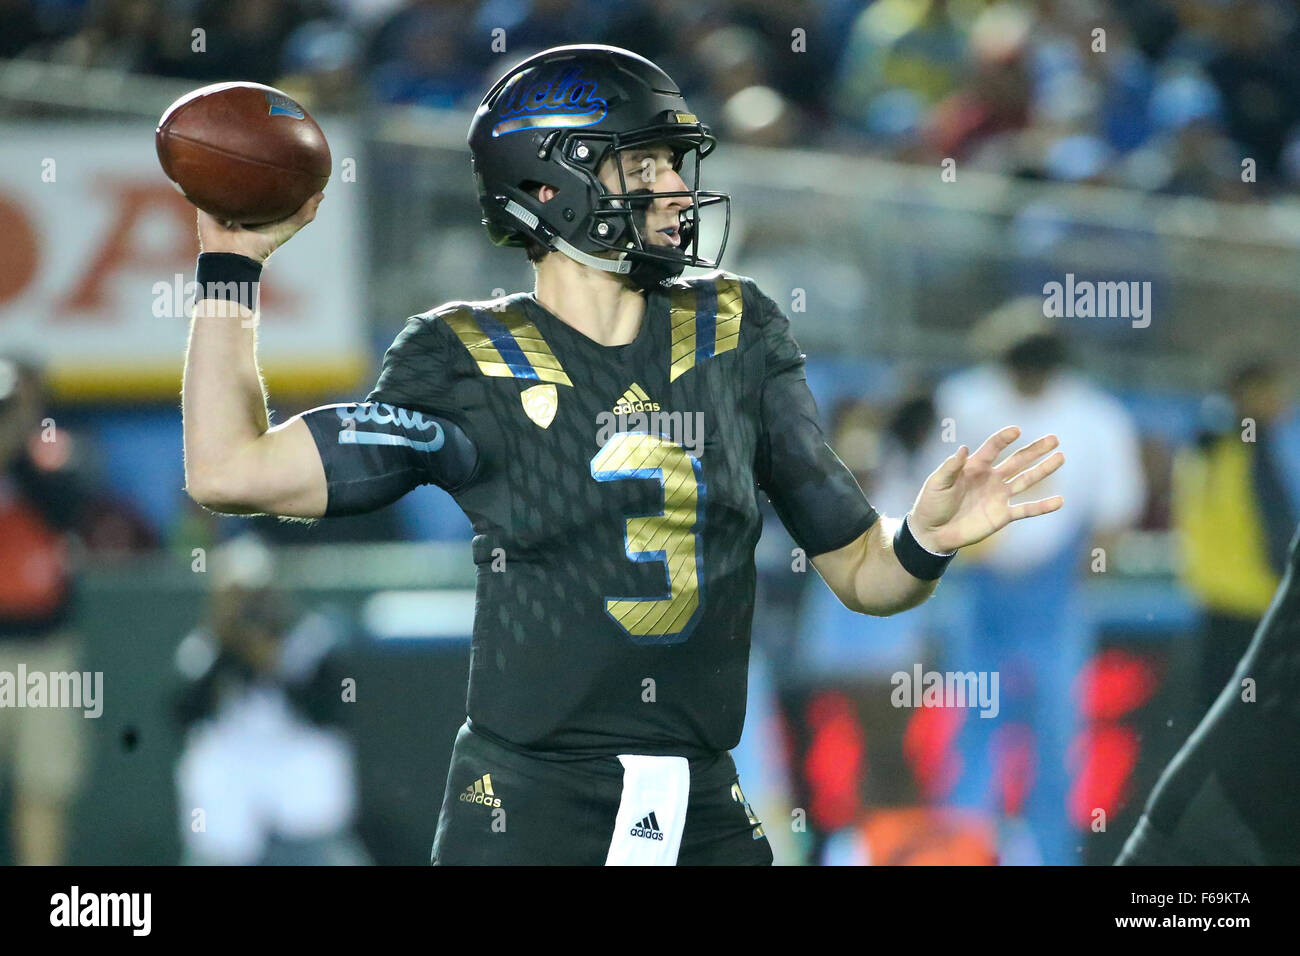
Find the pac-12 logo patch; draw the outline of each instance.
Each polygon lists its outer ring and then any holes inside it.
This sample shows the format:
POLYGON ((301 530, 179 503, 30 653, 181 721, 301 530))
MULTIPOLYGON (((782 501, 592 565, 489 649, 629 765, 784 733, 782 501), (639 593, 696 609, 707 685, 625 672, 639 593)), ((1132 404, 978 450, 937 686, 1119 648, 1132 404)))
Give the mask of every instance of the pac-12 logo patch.
POLYGON ((555 384, 538 384, 524 390, 520 394, 522 406, 526 414, 532 421, 543 429, 548 428, 553 421, 558 408, 558 394, 555 384))

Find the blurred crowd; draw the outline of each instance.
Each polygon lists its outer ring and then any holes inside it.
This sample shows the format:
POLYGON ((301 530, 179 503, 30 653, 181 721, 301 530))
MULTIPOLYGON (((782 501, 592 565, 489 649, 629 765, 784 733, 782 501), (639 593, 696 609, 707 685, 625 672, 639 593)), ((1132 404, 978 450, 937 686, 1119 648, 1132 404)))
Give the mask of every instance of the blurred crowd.
POLYGON ((972 448, 1008 422, 1021 426, 1026 437, 1057 433, 1068 464, 1038 491, 1065 496, 1067 507, 1047 520, 1013 524, 995 537, 963 551, 934 600, 911 613, 870 620, 846 610, 814 576, 790 575, 790 545, 773 517, 760 552, 763 602, 756 617, 755 644, 774 687, 772 709, 752 700, 746 733, 773 721, 790 742, 789 799, 808 811, 807 859, 825 863, 967 863, 1070 864, 1110 861, 1093 846, 1099 810, 1112 817, 1144 795, 1145 712, 1184 730, 1205 713, 1228 682, 1279 585, 1300 514, 1300 475, 1294 394, 1280 365, 1256 357, 1224 372, 1222 388, 1204 399, 1191 440, 1156 457, 1125 405, 1076 367, 1070 340, 1033 297, 1019 297, 990 312, 969 333, 971 365, 939 379, 921 379, 884 402, 848 395, 833 409, 829 439, 875 505, 886 514, 906 514, 928 473, 960 442, 972 448), (986 715, 971 707, 900 708, 891 692, 915 667, 929 672, 998 674, 997 711, 986 715), (1148 580, 1138 591, 1097 590, 1133 559, 1132 529, 1170 528, 1166 546, 1182 580, 1174 593, 1190 614, 1172 613, 1163 584, 1148 580), (1167 637, 1186 658, 1184 677, 1167 637))
POLYGON ((1285 0, 1027 0, 1018 3, 977 0, 530 0, 0 0, 0 54, 202 81, 242 78, 280 85, 318 108, 353 109, 374 102, 470 109, 504 66, 540 48, 569 42, 602 42, 630 48, 660 63, 683 87, 698 112, 730 140, 773 145, 805 145, 933 163, 943 159, 1039 179, 1124 185, 1151 191, 1241 199, 1300 184, 1300 10, 1285 0))

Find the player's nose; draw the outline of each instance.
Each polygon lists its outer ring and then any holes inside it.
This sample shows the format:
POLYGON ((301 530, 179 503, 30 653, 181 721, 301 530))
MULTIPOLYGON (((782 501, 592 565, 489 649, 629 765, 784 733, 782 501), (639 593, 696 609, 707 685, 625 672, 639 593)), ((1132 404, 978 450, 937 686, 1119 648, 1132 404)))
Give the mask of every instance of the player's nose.
POLYGON ((675 193, 679 194, 664 196, 660 201, 665 209, 673 211, 680 211, 691 206, 692 201, 689 195, 679 195, 690 191, 676 170, 669 169, 658 176, 653 190, 658 193, 675 193))

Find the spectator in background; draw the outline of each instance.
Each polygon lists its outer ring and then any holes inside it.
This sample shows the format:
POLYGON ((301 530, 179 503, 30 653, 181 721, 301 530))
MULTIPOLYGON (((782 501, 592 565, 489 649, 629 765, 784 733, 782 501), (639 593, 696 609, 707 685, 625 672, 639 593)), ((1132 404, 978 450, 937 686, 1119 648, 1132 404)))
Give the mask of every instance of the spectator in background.
MULTIPOLYGON (((871 853, 856 854, 859 828, 869 812, 885 807, 911 806, 921 801, 917 782, 904 760, 902 741, 910 712, 894 708, 890 703, 891 676, 924 660, 929 613, 925 608, 885 618, 865 618, 846 609, 828 589, 815 585, 815 574, 786 574, 805 584, 793 658, 781 675, 782 705, 795 749, 794 782, 796 804, 807 809, 808 851, 812 863, 863 862, 871 853)), ((841 402, 833 412, 829 440, 881 513, 907 513, 916 499, 916 490, 930 474, 926 443, 934 419, 930 394, 918 392, 905 395, 894 407, 882 409, 858 398, 841 402)))
POLYGON ((1278 366, 1264 359, 1237 368, 1226 384, 1228 397, 1207 401, 1205 421, 1195 444, 1177 456, 1174 475, 1174 519, 1182 550, 1182 570, 1185 583, 1205 610, 1197 700, 1198 714, 1208 711, 1244 654, 1285 570, 1289 533, 1300 519, 1289 493, 1276 446, 1279 435, 1274 429, 1288 408, 1278 366))
POLYGON ((1256 159, 1263 179, 1269 179, 1276 168, 1288 129, 1300 119, 1300 64, 1295 53, 1300 32, 1300 19, 1295 4, 1269 0, 1225 0, 1207 4, 1202 1, 1195 5, 1209 8, 1208 22, 1214 42, 1203 65, 1225 100, 1225 120, 1230 134, 1244 146, 1243 153, 1256 159))
POLYGON ((154 72, 157 67, 157 38, 160 22, 151 0, 101 0, 88 4, 80 29, 54 47, 50 59, 81 67, 111 69, 123 72, 154 72))
POLYGON ((0 0, 0 23, 4 23, 4 29, 0 31, 0 57, 15 57, 23 53, 42 39, 43 33, 34 0, 0 0))
POLYGON ((991 148, 1001 151, 1028 122, 1031 87, 1028 74, 1029 43, 1034 21, 1032 12, 1011 3, 997 3, 980 13, 971 27, 968 42, 969 77, 952 93, 935 105, 927 120, 926 137, 938 157, 961 159, 972 158, 978 164, 978 151, 991 148))
POLYGON ((276 83, 282 70, 282 52, 286 38, 303 19, 299 3, 294 0, 206 0, 194 16, 195 25, 212 24, 207 30, 206 51, 200 55, 192 51, 180 61, 174 75, 213 82, 236 78, 271 84, 276 83))
POLYGON ((956 17, 948 0, 880 0, 867 6, 854 22, 842 57, 833 97, 835 113, 848 124, 871 135, 880 131, 878 116, 887 104, 898 101, 900 96, 923 112, 954 91, 965 76, 964 58, 969 26, 956 17))
POLYGON ((334 627, 319 614, 299 615, 275 581, 276 569, 270 551, 249 534, 223 545, 209 558, 215 586, 206 622, 182 641, 175 658, 184 683, 173 703, 174 716, 186 735, 175 773, 185 863, 248 865, 350 865, 370 862, 352 828, 358 802, 354 744, 342 728, 343 671, 334 627))
POLYGON ((1162 78, 1153 91, 1149 111, 1154 133, 1149 142, 1129 157, 1125 165, 1125 177, 1132 184, 1148 190, 1170 194, 1199 196, 1227 201, 1246 198, 1253 188, 1241 182, 1243 148, 1228 139, 1223 128, 1222 101, 1219 92, 1207 78, 1194 71, 1177 71, 1162 78))
MULTIPOLYGON (((36 368, 14 359, 0 357, 0 671, 16 681, 21 666, 29 674, 69 673, 79 670, 80 642, 70 627, 75 581, 68 540, 83 500, 80 483, 73 472, 69 438, 45 415, 42 381, 36 368)), ((81 782, 85 711, 64 707, 0 707, 0 772, 10 777, 13 785, 12 832, 17 864, 54 865, 67 863, 68 813, 81 782)))
POLYGON ((1117 400, 1067 368, 1066 338, 1043 315, 1042 299, 1031 297, 1010 301, 976 326, 972 342, 990 361, 944 381, 936 393, 935 412, 944 448, 977 443, 977 437, 1016 421, 1027 435, 1055 433, 1065 448, 1077 449, 1040 492, 1065 496, 1065 508, 1035 525, 1013 525, 1002 539, 963 552, 960 577, 969 604, 946 650, 947 670, 999 673, 1000 713, 990 720, 966 709, 956 748, 961 765, 951 798, 956 805, 984 809, 1003 820, 1003 862, 1079 863, 1067 754, 1079 724, 1074 684, 1090 653, 1094 633, 1083 602, 1081 569, 1095 564, 1098 554, 1113 562, 1115 535, 1135 520, 1142 510, 1146 490, 1135 426, 1117 400))
POLYGON ((772 84, 769 78, 769 64, 773 59, 769 40, 755 30, 737 26, 726 26, 704 33, 696 43, 693 50, 696 79, 702 84, 701 95, 695 98, 702 115, 716 116, 718 133, 734 142, 775 147, 790 145, 800 140, 803 129, 803 113, 795 108, 772 84))
POLYGON ((356 31, 343 24, 323 19, 315 19, 304 24, 287 37, 283 59, 283 73, 278 84, 279 88, 318 111, 342 111, 356 108, 361 102, 364 85, 359 74, 361 43, 356 31))
POLYGON ((466 26, 472 15, 472 9, 456 10, 457 3, 448 6, 423 0, 398 11, 377 29, 369 48, 370 69, 369 84, 372 96, 380 102, 417 105, 448 109, 469 105, 481 86, 481 75, 492 56, 490 34, 470 40, 466 26))

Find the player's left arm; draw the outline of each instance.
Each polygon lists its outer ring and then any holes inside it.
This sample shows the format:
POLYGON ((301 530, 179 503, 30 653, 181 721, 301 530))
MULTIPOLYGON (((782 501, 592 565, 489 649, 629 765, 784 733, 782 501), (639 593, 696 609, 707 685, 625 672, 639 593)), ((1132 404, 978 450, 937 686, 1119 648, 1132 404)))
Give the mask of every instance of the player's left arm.
POLYGON ((1021 433, 1017 427, 1006 427, 989 438, 973 455, 963 445, 927 478, 907 519, 884 518, 871 506, 851 473, 825 441, 804 372, 804 357, 789 331, 788 320, 776 303, 751 286, 764 354, 764 375, 759 404, 761 435, 756 467, 757 482, 768 494, 783 523, 837 597, 851 610, 882 617, 917 606, 933 593, 948 556, 987 537, 1016 520, 1057 511, 1064 502, 1060 496, 1014 505, 1009 499, 1030 489, 1058 469, 1065 459, 1060 452, 1040 461, 1059 441, 1048 435, 1016 451, 999 465, 997 459, 1021 433))
POLYGON ((865 614, 888 615, 919 605, 934 592, 945 557, 987 538, 1014 521, 1057 511, 1065 502, 1060 495, 1013 505, 1011 499, 1031 489, 1064 464, 1064 454, 1056 450, 1058 438, 1050 434, 1018 449, 999 464, 997 459, 1020 435, 1020 428, 1009 425, 988 438, 973 455, 964 444, 926 479, 907 518, 907 529, 900 535, 902 520, 882 517, 869 530, 847 546, 813 557, 813 565, 845 606, 865 614), (910 549, 912 570, 905 567, 899 553, 910 549), (919 577, 912 572, 933 567, 934 578, 919 577))

